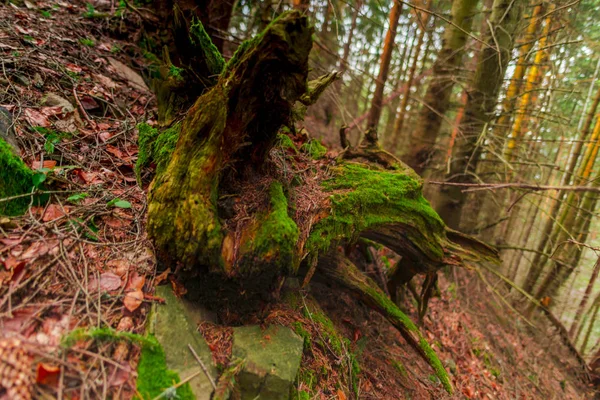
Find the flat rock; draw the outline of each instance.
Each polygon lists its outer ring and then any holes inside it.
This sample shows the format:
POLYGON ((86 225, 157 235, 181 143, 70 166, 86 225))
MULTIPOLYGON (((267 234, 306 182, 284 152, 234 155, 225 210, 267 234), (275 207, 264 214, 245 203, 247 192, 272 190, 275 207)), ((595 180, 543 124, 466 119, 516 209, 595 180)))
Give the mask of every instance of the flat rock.
MULTIPOLYGON (((202 335, 196 330, 199 322, 212 319, 210 314, 200 306, 176 297, 169 285, 156 287, 156 295, 165 299, 165 304, 155 306, 150 323, 149 331, 153 333, 165 350, 167 367, 177 372, 182 380, 200 370, 200 366, 189 349, 188 344, 192 346, 206 367, 213 380, 217 379, 218 373, 212 362, 212 354, 202 335)), ((189 382, 192 390, 198 400, 209 400, 213 390, 212 384, 204 373, 200 373, 189 382)))
POLYGON ((265 331, 258 326, 245 326, 234 328, 233 333, 233 356, 245 360, 245 367, 237 378, 242 400, 252 399, 271 400, 289 400, 290 389, 296 377, 301 361, 303 350, 303 340, 289 328, 281 326, 269 326, 265 331))

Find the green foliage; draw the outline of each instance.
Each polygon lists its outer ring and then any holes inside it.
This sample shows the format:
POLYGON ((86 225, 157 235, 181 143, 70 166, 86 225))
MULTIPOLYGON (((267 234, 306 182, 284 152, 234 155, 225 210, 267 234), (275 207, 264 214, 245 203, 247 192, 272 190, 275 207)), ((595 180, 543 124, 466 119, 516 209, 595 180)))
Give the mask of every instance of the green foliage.
POLYGON ((46 10, 40 10, 41 15, 45 18, 51 18, 52 16, 51 12, 46 10))
MULTIPOLYGON (((39 178, 34 182, 34 174, 14 152, 13 148, 0 137, 0 199, 28 193, 36 186, 38 186, 43 182, 38 182, 39 178)), ((30 197, 27 196, 12 200, 0 202, 0 215, 14 216, 23 214, 27 209, 31 201, 30 197)))
POLYGON ((183 78, 182 74, 184 70, 173 65, 170 65, 169 67, 169 71, 168 76, 171 77, 175 78, 177 80, 183 80, 183 78))
POLYGON ((324 157, 327 152, 327 148, 321 144, 318 140, 314 139, 309 140, 309 141, 302 145, 301 150, 306 153, 312 158, 316 160, 324 157))
POLYGON ((80 38, 79 41, 79 43, 85 46, 92 47, 96 46, 95 45, 95 41, 91 39, 87 38, 80 38))
POLYGON ((290 137, 284 133, 278 133, 277 137, 278 145, 284 149, 290 149, 294 151, 296 153, 298 153, 298 148, 297 150, 296 146, 290 137))
POLYGON ((81 327, 70 332, 62 338, 61 345, 66 348, 72 348, 77 342, 90 340, 99 341, 106 341, 110 342, 125 341, 138 344, 155 349, 155 346, 161 347, 156 341, 134 333, 126 332, 120 332, 110 328, 93 328, 87 329, 81 327))
POLYGON ((190 41, 196 46, 200 48, 204 55, 209 71, 212 75, 219 75, 223 70, 225 65, 225 61, 205 30, 200 20, 194 19, 190 28, 190 41))
POLYGON ((123 200, 122 200, 119 198, 114 198, 107 203, 107 207, 112 207, 123 208, 127 208, 125 209, 131 208, 131 203, 127 201, 123 200))
POLYGON ((87 193, 79 193, 69 196, 67 199, 67 201, 71 203, 76 204, 82 200, 88 197, 90 195, 87 193))
POLYGON ((84 18, 93 18, 95 15, 96 11, 94 7, 91 3, 87 3, 86 6, 86 12, 83 14, 84 18))

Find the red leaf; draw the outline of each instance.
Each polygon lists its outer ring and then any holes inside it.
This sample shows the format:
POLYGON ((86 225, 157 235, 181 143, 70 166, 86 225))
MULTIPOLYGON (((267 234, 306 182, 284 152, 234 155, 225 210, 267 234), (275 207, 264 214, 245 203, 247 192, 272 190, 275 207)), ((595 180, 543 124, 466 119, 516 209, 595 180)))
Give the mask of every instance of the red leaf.
POLYGON ((60 367, 43 363, 38 363, 36 374, 36 382, 39 384, 43 384, 53 386, 57 386, 58 380, 60 373, 60 367))
POLYGON ((87 110, 92 110, 96 109, 100 107, 99 105, 92 97, 88 96, 84 96, 80 98, 80 102, 84 109, 87 110))
POLYGON ((126 294, 123 300, 124 305, 126 309, 132 312, 139 308, 143 301, 144 296, 142 290, 136 290, 126 294))
POLYGON ((111 291, 118 290, 122 284, 121 278, 117 275, 110 272, 106 272, 100 275, 100 290, 111 291))

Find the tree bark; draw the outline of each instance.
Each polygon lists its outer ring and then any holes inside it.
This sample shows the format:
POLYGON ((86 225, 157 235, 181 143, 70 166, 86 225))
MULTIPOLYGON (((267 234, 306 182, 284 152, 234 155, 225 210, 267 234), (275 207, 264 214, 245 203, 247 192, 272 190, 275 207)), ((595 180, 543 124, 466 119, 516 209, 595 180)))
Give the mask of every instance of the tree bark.
POLYGON ((395 38, 403 3, 397 0, 394 0, 394 4, 390 12, 389 27, 385 38, 384 45, 380 61, 379 74, 377 79, 367 123, 367 128, 378 128, 379 122, 381 116, 383 96, 384 87, 387 80, 392 53, 393 51, 395 38))
MULTIPOLYGON (((480 136, 484 134, 492 117, 497 101, 498 95, 513 47, 513 41, 515 32, 519 23, 524 0, 495 0, 489 22, 492 30, 487 32, 484 40, 486 44, 482 51, 475 73, 461 125, 462 136, 458 137, 455 144, 450 170, 449 179, 454 182, 473 182, 481 149, 478 144, 480 136)), ((441 196, 437 211, 451 228, 458 229, 461 220, 461 216, 466 200, 466 196, 459 187, 446 187, 441 190, 441 196)))
POLYGON ((424 104, 421 108, 415 129, 410 135, 408 151, 404 159, 418 174, 422 174, 424 170, 428 167, 444 116, 450 105, 450 98, 457 74, 456 72, 460 67, 465 49, 468 33, 472 28, 473 16, 478 0, 461 0, 453 2, 452 9, 452 24, 448 24, 445 29, 442 47, 433 66, 433 75, 423 100, 424 104))

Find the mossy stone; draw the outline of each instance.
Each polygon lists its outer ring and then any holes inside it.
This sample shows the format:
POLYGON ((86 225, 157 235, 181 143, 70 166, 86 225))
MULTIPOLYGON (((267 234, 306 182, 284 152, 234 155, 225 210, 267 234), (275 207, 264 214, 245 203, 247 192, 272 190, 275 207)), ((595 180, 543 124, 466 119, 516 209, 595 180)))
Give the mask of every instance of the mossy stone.
MULTIPOLYGON (((202 320, 209 319, 208 313, 196 305, 176 297, 169 286, 158 286, 156 292, 157 296, 164 298, 166 303, 154 307, 150 320, 149 332, 153 334, 164 349, 166 364, 168 368, 176 372, 183 379, 199 371, 200 366, 189 349, 188 344, 192 346, 207 368, 214 381, 218 374, 212 363, 212 354, 202 335, 198 332, 196 326, 202 320)), ((212 391, 212 386, 205 374, 201 373, 189 382, 191 390, 197 399, 210 399, 212 391)))
POLYGON ((239 375, 237 381, 241 394, 241 400, 258 398, 262 400, 288 400, 290 395, 290 390, 298 372, 303 351, 304 340, 290 329, 282 326, 271 326, 264 330, 257 326, 242 326, 234 329, 233 356, 245 360, 245 367, 239 375))

